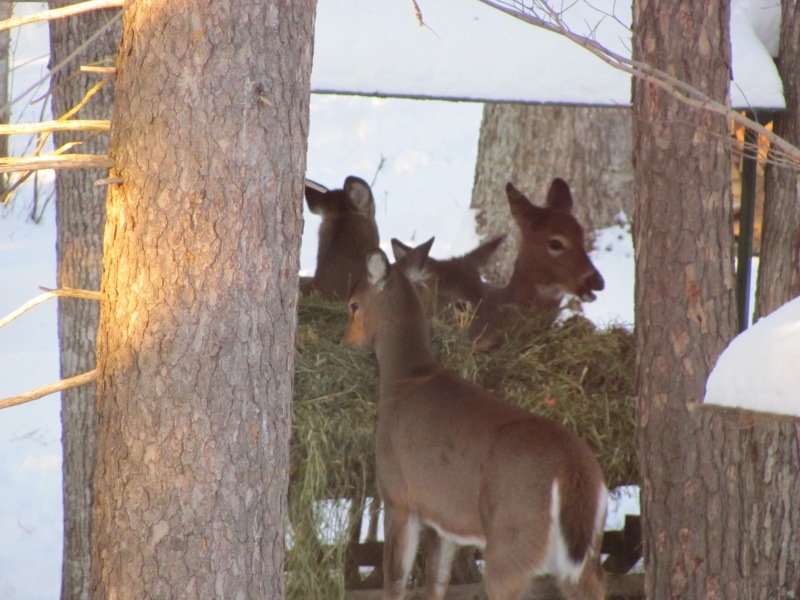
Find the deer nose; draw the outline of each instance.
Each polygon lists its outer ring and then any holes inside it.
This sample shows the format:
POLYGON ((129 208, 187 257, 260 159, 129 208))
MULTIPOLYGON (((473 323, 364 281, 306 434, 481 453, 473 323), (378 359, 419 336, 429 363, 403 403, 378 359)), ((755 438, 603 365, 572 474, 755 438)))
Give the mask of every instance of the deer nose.
POLYGON ((596 291, 601 291, 605 288, 604 280, 602 276, 598 271, 593 271, 587 278, 585 284, 589 289, 596 291))

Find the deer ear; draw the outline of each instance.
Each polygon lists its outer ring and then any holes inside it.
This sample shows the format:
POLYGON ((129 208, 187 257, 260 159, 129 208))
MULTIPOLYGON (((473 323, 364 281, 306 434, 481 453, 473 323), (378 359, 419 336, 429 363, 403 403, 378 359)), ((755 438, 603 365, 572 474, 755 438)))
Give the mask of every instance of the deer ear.
POLYGON ((391 238, 391 244, 395 261, 398 261, 405 257, 408 253, 412 251, 412 248, 404 244, 395 238, 391 238))
POLYGON ((374 203, 372 192, 368 184, 363 180, 354 176, 348 176, 345 181, 344 188, 345 196, 350 206, 358 212, 363 213, 367 213, 374 203))
POLYGON ((315 187, 306 184, 305 189, 305 197, 310 211, 315 214, 323 214, 323 207, 327 192, 315 187))
POLYGON ((523 223, 530 221, 536 222, 544 211, 541 207, 536 206, 521 192, 509 181, 506 187, 506 193, 508 198, 511 214, 517 223, 521 228, 523 223))
POLYGON ((424 279, 423 274, 430 250, 435 238, 434 237, 416 247, 411 249, 404 255, 403 260, 398 262, 398 264, 403 272, 411 281, 420 282, 424 279))
POLYGON ((496 237, 489 241, 482 244, 468 253, 463 258, 466 263, 476 268, 484 267, 502 242, 506 239, 506 235, 504 234, 496 237))
POLYGON ((571 212, 573 207, 573 201, 570 189, 567 183, 561 178, 554 179, 548 192, 546 204, 549 208, 571 212))
POLYGON ((369 283, 382 291, 389 273, 389 262, 384 252, 380 249, 374 249, 367 255, 366 262, 367 272, 369 283))

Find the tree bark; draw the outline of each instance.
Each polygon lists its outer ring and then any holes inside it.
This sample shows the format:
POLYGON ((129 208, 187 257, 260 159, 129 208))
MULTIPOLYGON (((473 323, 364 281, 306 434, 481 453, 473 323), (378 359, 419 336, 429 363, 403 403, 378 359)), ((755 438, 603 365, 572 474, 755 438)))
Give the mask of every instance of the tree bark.
POLYGON ((629 108, 587 107, 510 104, 485 104, 481 127, 472 206, 477 209, 478 230, 484 240, 508 232, 508 238, 495 254, 493 265, 487 270, 494 281, 505 282, 510 275, 518 247, 518 233, 511 220, 504 191, 507 182, 511 181, 535 202, 542 204, 553 178, 560 177, 568 182, 576 199, 574 214, 588 232, 614 224, 621 211, 632 217, 634 204, 631 147, 631 117, 629 108))
MULTIPOLYGON (((756 297, 755 319, 763 317, 800 294, 800 174, 798 170, 767 164, 765 179, 765 200, 761 249, 756 297)), ((796 146, 800 146, 800 73, 797 68, 800 62, 800 4, 794 0, 783 0, 782 5, 781 37, 777 66, 783 82, 786 105, 786 111, 776 113, 773 124, 774 132, 796 146)))
POLYGON ((92 574, 94 598, 283 598, 283 573, 298 269, 315 1, 311 0, 247 1, 194 0, 185 3, 139 0, 126 12, 117 68, 117 90, 110 148, 123 184, 109 189, 104 247, 103 301, 98 336, 98 449, 92 574))
MULTIPOLYGON (((757 426, 746 426, 719 409, 700 407, 708 372, 734 332, 733 249, 728 123, 721 117, 687 107, 639 79, 633 85, 634 163, 637 202, 634 225, 636 260, 637 412, 641 469, 646 594, 649 599, 788 598, 798 589, 798 471, 795 427, 770 421, 757 426)), ((668 72, 722 101, 726 96, 730 77, 729 4, 726 0, 634 0, 633 58, 668 72)))
MULTIPOLYGON (((63 493, 64 511, 64 550, 61 597, 65 599, 89 599, 90 590, 91 536, 94 468, 96 457, 96 385, 92 383, 62 392, 63 493)), ((56 197, 58 286, 99 291, 102 266, 102 249, 106 188, 93 186, 94 181, 106 176, 107 171, 96 169, 75 169, 56 171, 56 197)), ((58 311, 61 378, 69 378, 95 369, 96 337, 100 307, 97 302, 60 297, 58 311)), ((71 69, 63 69, 53 76, 52 112, 57 119, 79 103, 99 78, 77 72, 79 66, 115 56, 121 27, 118 22, 87 49, 71 69)), ((105 25, 115 14, 115 10, 87 12, 70 18, 50 21, 51 64, 58 64, 90 35, 105 25)), ((79 118, 110 119, 113 106, 113 83, 104 86, 78 114, 79 118)), ((55 132, 54 139, 56 147, 72 141, 89 138, 78 148, 82 153, 108 154, 108 136, 55 132)), ((59 8, 72 2, 60 0, 49 4, 51 8, 59 8)))

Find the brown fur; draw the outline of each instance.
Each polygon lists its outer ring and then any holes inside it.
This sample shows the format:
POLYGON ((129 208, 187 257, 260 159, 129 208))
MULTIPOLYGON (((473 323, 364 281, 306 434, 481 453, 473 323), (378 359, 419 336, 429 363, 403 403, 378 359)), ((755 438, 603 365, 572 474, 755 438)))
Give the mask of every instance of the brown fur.
POLYGON ((375 216, 374 200, 368 184, 358 177, 351 176, 346 178, 343 189, 323 192, 306 185, 306 198, 309 209, 323 218, 320 227, 316 269, 312 280, 301 280, 300 292, 309 293, 316 290, 325 299, 346 299, 351 284, 363 276, 366 254, 380 243, 375 216))
MULTIPOLYGON (((350 319, 344 342, 376 353, 380 366, 380 392, 376 433, 376 459, 378 484, 386 509, 386 538, 384 558, 385 598, 403 598, 409 567, 404 561, 415 548, 415 519, 459 537, 485 540, 485 585, 491 599, 517 600, 546 555, 551 522, 551 489, 557 480, 561 497, 560 524, 570 556, 579 558, 587 555, 587 566, 576 584, 561 586, 571 597, 598 600, 604 596, 602 578, 595 568, 601 536, 593 534, 598 513, 606 508, 597 504, 604 487, 602 471, 588 446, 567 428, 513 405, 464 380, 435 361, 431 350, 424 309, 406 273, 421 270, 426 256, 422 253, 391 267, 380 249, 367 256, 367 278, 354 287, 349 300, 350 319)), ((437 540, 427 572, 441 575, 428 585, 428 598, 442 599, 449 575, 449 561, 454 542, 448 537, 437 540)))
POLYGON ((568 185, 560 178, 552 182, 544 208, 536 206, 509 182, 506 187, 510 211, 520 231, 520 246, 509 283, 504 287, 485 285, 483 298, 470 330, 471 335, 478 339, 478 346, 485 350, 498 342, 508 324, 503 322, 501 307, 511 304, 525 308, 552 321, 557 315, 564 294, 571 294, 589 302, 595 298, 594 291, 604 290, 604 280, 592 263, 586 251, 584 230, 572 214, 573 200, 568 185))

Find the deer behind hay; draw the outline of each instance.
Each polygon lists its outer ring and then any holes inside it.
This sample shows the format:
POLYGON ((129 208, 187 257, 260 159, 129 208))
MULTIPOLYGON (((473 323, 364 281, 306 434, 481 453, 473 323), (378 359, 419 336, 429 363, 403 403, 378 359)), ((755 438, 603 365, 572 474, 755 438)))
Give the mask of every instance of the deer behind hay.
POLYGON ((346 299, 351 283, 365 274, 364 260, 367 253, 379 244, 378 228, 375 219, 375 209, 372 191, 366 181, 354 176, 348 176, 345 181, 343 188, 338 190, 327 190, 319 186, 306 185, 305 192, 307 203, 311 212, 322 217, 319 233, 316 270, 313 278, 302 278, 300 288, 303 293, 318 292, 325 300, 346 299))
POLYGON ((555 178, 547 194, 545 206, 536 206, 509 181, 506 188, 510 211, 520 231, 520 245, 510 280, 506 286, 484 284, 482 299, 470 328, 470 334, 477 339, 478 348, 487 349, 497 344, 509 324, 503 322, 502 306, 515 305, 542 316, 551 323, 557 315, 563 298, 568 293, 584 301, 596 300, 594 292, 603 290, 605 284, 602 276, 594 266, 586 251, 584 230, 572 214, 573 200, 569 187, 563 179, 555 178))

